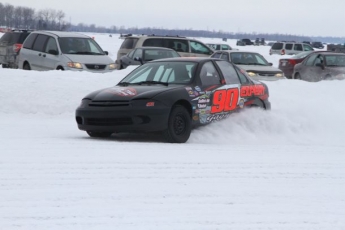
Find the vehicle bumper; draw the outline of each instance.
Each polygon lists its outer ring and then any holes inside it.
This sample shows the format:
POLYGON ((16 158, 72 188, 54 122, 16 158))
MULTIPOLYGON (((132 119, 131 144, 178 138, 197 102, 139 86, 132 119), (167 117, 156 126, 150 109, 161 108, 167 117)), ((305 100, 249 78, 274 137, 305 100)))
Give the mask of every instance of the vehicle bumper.
POLYGON ((155 107, 134 108, 130 106, 125 107, 127 108, 88 107, 84 108, 79 107, 76 111, 75 118, 79 129, 84 131, 107 132, 131 132, 142 131, 146 132, 161 131, 167 129, 168 125, 168 120, 170 111, 170 107, 165 106, 155 107))

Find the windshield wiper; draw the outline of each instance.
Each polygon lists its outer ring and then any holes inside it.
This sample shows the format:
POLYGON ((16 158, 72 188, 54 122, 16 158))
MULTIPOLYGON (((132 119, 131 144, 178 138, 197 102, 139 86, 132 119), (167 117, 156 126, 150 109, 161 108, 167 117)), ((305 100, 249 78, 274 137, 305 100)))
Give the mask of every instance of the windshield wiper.
POLYGON ((140 81, 142 82, 137 82, 132 84, 140 84, 138 85, 147 84, 161 84, 167 86, 168 86, 168 83, 167 82, 155 81, 140 81))

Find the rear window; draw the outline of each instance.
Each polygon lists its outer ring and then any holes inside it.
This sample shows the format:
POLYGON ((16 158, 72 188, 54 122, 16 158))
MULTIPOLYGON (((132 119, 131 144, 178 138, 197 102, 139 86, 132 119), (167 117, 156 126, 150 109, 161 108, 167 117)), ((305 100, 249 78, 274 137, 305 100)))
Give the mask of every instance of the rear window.
POLYGON ((9 44, 13 44, 18 43, 22 44, 25 39, 29 33, 24 33, 18 32, 16 33, 12 32, 8 32, 10 33, 6 33, 1 37, 0 42, 1 42, 9 44))
POLYGON ((28 37, 25 41, 23 45, 23 47, 28 49, 32 49, 33 44, 38 34, 34 33, 29 36, 28 37))
POLYGON ((275 50, 279 50, 283 48, 283 43, 275 43, 272 45, 272 49, 275 50))
POLYGON ((138 40, 138 38, 126 38, 122 44, 120 48, 121 49, 133 49, 135 46, 138 40))

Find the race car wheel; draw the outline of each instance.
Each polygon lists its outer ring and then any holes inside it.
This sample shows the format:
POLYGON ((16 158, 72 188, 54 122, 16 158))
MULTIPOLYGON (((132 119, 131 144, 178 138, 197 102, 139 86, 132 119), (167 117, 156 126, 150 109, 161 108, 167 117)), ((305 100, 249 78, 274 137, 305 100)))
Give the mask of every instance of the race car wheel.
POLYGON ((89 136, 92 137, 101 137, 106 138, 104 137, 109 137, 113 134, 110 132, 98 132, 90 131, 86 131, 89 136))
POLYGON ((30 63, 25 63, 23 67, 24 70, 31 70, 31 68, 29 64, 30 63))
POLYGON ((189 113, 186 108, 180 105, 177 105, 172 108, 168 121, 168 127, 163 133, 166 140, 171 143, 185 143, 189 138, 191 131, 192 124, 191 123, 191 118, 189 113))

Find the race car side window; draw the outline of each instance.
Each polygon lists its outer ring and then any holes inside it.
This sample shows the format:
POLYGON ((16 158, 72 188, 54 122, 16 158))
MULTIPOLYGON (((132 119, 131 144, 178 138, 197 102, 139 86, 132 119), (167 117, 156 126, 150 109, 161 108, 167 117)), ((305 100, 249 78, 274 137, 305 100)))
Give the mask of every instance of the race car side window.
POLYGON ((201 69, 200 74, 200 78, 202 85, 219 85, 221 84, 220 77, 215 67, 211 61, 204 63, 204 64, 201 69))
POLYGON ((222 73, 225 79, 227 85, 228 84, 240 84, 240 80, 239 79, 236 71, 232 64, 226 61, 216 61, 216 62, 222 73))

